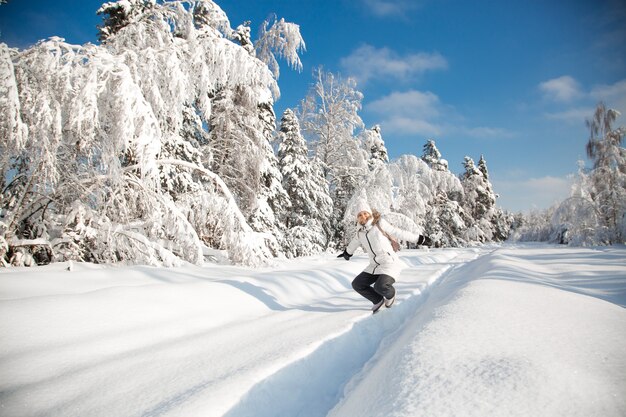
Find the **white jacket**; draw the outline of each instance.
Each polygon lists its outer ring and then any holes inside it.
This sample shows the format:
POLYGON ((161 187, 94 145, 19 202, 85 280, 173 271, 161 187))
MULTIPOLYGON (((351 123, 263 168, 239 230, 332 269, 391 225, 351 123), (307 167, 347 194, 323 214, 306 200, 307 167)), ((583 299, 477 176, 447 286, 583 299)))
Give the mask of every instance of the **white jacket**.
MULTIPOLYGON (((349 244, 346 250, 349 255, 353 255, 357 248, 360 246, 367 252, 370 258, 370 263, 364 271, 376 275, 385 274, 397 279, 403 266, 393 249, 389 240, 371 220, 365 225, 359 225, 356 235, 349 244)), ((399 229, 393 226, 385 220, 381 218, 378 223, 385 232, 398 240, 414 242, 418 242, 420 235, 399 229)))

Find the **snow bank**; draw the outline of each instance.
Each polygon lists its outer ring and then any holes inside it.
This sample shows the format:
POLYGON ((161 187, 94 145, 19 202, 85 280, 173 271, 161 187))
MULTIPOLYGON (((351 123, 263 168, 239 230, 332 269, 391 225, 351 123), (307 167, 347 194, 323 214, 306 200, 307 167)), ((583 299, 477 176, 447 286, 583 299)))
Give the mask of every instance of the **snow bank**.
POLYGON ((623 416, 626 412, 626 353, 626 309, 615 304, 581 294, 585 293, 623 303, 626 295, 626 259, 624 249, 588 250, 543 249, 502 250, 453 271, 437 291, 438 297, 430 300, 421 313, 414 316, 392 341, 381 348, 376 357, 349 385, 342 401, 329 416, 573 416, 623 416))

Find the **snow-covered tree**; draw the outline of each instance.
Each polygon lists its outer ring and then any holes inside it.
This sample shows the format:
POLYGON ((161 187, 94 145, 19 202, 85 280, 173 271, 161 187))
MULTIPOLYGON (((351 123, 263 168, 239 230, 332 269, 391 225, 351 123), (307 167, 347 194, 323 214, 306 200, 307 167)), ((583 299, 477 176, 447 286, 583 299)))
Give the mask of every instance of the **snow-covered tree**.
POLYGON ((464 189, 464 198, 463 207, 471 222, 471 226, 475 227, 477 232, 476 236, 472 236, 473 239, 478 238, 480 242, 491 241, 493 237, 493 229, 492 220, 495 210, 496 196, 486 175, 487 171, 486 163, 483 157, 481 156, 480 168, 475 166, 473 159, 466 155, 463 163, 465 170, 461 177, 461 182, 464 189))
POLYGON ((263 137, 259 156, 262 162, 260 169, 260 188, 256 200, 255 208, 250 219, 250 224, 256 231, 269 234, 274 237, 268 240, 268 244, 274 256, 282 255, 282 247, 286 246, 284 239, 284 225, 281 221, 285 214, 291 207, 290 199, 282 184, 282 176, 278 164, 278 160, 272 147, 273 135, 275 128, 275 115, 270 102, 260 104, 257 110, 259 119, 261 123, 261 130, 263 137))
POLYGON ((258 121, 250 105, 239 103, 247 98, 240 89, 223 89, 215 95, 212 105, 212 112, 209 126, 211 155, 210 168, 220 176, 236 196, 239 205, 246 214, 250 214, 255 203, 256 196, 260 186, 260 167, 261 161, 258 155, 263 139, 258 129, 258 121))
POLYGON ((485 180, 489 181, 489 174, 486 161, 483 155, 481 155, 478 165, 478 169, 482 174, 485 179, 485 180))
POLYGON ((382 164, 385 164, 389 162, 389 156, 383 139, 382 138, 381 129, 380 125, 375 125, 370 129, 364 129, 362 133, 362 139, 365 149, 369 151, 368 165, 371 172, 372 171, 382 164))
POLYGON ((431 238, 434 246, 439 247, 458 247, 463 246, 466 242, 464 238, 466 234, 467 227, 465 222, 463 209, 459 203, 448 198, 445 192, 441 191, 429 203, 429 209, 426 215, 424 230, 425 234, 431 238))
POLYGON ((623 220, 625 215, 626 183, 624 175, 626 168, 624 149, 620 146, 624 135, 624 128, 613 129, 612 125, 619 113, 607 108, 601 102, 597 108, 593 118, 587 121, 590 134, 587 150, 588 156, 593 160, 593 168, 587 170, 583 161, 579 161, 578 175, 569 197, 550 210, 550 235, 546 240, 558 243, 576 246, 607 244, 623 241, 624 232, 623 220))
MULTIPOLYGON (((153 140, 161 135, 158 121, 134 80, 128 68, 105 49, 92 45, 81 47, 69 45, 58 38, 52 38, 14 56, 15 76, 20 93, 22 119, 29 129, 23 148, 11 154, 9 166, 17 167, 16 173, 5 191, 12 196, 4 207, 8 240, 23 238, 52 240, 49 244, 59 246, 58 256, 63 257, 62 246, 78 244, 86 258, 103 261, 126 259, 124 250, 116 250, 127 243, 131 246, 138 241, 131 230, 150 223, 150 213, 156 215, 156 207, 163 208, 155 193, 158 188, 157 156, 160 151, 160 143, 153 140), (85 213, 92 214, 96 208, 98 213, 91 217, 101 233, 97 249, 89 241, 73 242, 68 227, 83 227, 72 220, 54 217, 59 214, 69 216, 78 205, 83 205, 85 213), (136 222, 141 217, 145 222, 136 222)), ((188 259, 198 261, 199 250, 182 236, 179 241, 187 250, 188 259)))
POLYGON ((287 228, 286 237, 286 252, 288 256, 302 256, 317 253, 323 250, 327 247, 330 234, 330 220, 332 213, 332 201, 328 192, 328 186, 320 168, 308 156, 308 148, 305 140, 301 134, 297 115, 290 109, 286 109, 282 116, 279 135, 279 147, 278 151, 279 165, 283 180, 283 184, 291 202, 291 209, 283 213, 285 224, 287 228))
MULTIPOLYGON (((219 94, 244 97, 247 106, 243 112, 257 147, 257 179, 271 185, 266 173, 271 171, 271 155, 278 170, 268 139, 273 128, 273 98, 278 95, 276 80, 266 64, 232 41, 233 33, 225 14, 213 1, 120 1, 105 3, 99 11, 105 20, 99 31, 102 45, 72 46, 55 37, 24 51, 12 51, 0 44, 0 91, 4 91, 0 104, 9 117, 1 119, 0 128, 9 135, 2 143, 2 194, 0 217, 3 238, 10 250, 22 239, 38 239, 54 249, 56 259, 79 259, 106 262, 122 261, 152 263, 202 262, 202 243, 228 250, 234 261, 255 264, 269 256, 267 234, 255 233, 241 209, 239 199, 217 173, 210 170, 216 157, 207 127, 212 126, 214 105, 219 94)), ((239 136, 235 126, 232 137, 239 136)))
POLYGON ((236 197, 239 206, 255 231, 267 233, 271 252, 276 255, 280 252, 281 228, 279 224, 280 212, 289 208, 289 199, 283 187, 276 157, 269 142, 274 125, 273 111, 268 103, 259 103, 246 87, 241 87, 233 90, 227 89, 220 91, 214 100, 210 129, 210 140, 212 156, 211 169, 222 177, 236 197))
POLYGON ((422 160, 423 160, 429 165, 431 169, 438 171, 448 171, 448 164, 447 160, 441 158, 441 154, 436 145, 434 140, 430 139, 426 143, 423 148, 422 160))
POLYGON ((544 242, 551 241, 554 236, 554 228, 552 224, 553 217, 556 207, 551 207, 545 210, 534 210, 522 216, 518 215, 513 228, 511 239, 515 241, 527 241, 544 242))
POLYGON ((304 132, 312 143, 316 161, 320 164, 327 179, 334 205, 333 216, 333 229, 337 231, 336 238, 343 239, 342 223, 348 202, 367 174, 367 154, 357 132, 363 128, 363 122, 358 114, 363 96, 356 88, 356 82, 351 78, 343 79, 319 68, 314 71, 315 83, 302 103, 301 118, 304 132))
MULTIPOLYGON (((241 25, 235 32, 230 29, 228 19, 218 6, 209 1, 191 2, 191 16, 179 2, 165 2, 156 18, 168 23, 175 38, 187 39, 190 50, 209 56, 220 53, 219 65, 223 63, 229 67, 215 67, 214 62, 202 60, 200 55, 191 60, 183 61, 183 68, 188 68, 190 76, 199 78, 185 81, 196 89, 191 96, 180 102, 183 108, 190 107, 200 119, 196 126, 209 125, 208 146, 203 146, 203 161, 224 180, 238 201, 239 206, 255 231, 264 233, 272 254, 279 254, 280 227, 276 210, 285 209, 290 205, 282 188, 276 160, 270 142, 275 125, 275 116, 273 110, 273 99, 279 95, 274 76, 265 63, 256 58, 247 25, 241 25), (238 42, 239 47, 224 38, 231 38, 238 42), (224 51, 210 50, 216 46, 224 51)), ((270 55, 276 50, 280 56, 287 57, 292 65, 302 40, 297 26, 280 20, 262 40, 265 52, 270 55), (277 37, 281 34, 289 38, 288 44, 280 43, 277 37), (287 28, 288 33, 281 32, 281 28, 287 28)), ((159 106, 161 93, 158 89, 149 92, 159 106)), ((156 40, 169 48, 169 41, 165 35, 156 40)), ((177 47, 173 54, 175 60, 182 56, 177 47)), ((190 91, 184 84, 174 91, 190 91)), ((178 125, 179 121, 169 119, 168 124, 178 125)), ((166 76, 172 71, 163 71, 166 76)))
POLYGON ((526 216, 514 226, 513 238, 517 240, 527 240, 548 241, 576 246, 623 243, 626 237, 626 150, 621 146, 626 130, 622 127, 614 129, 613 125, 619 113, 606 107, 604 103, 599 103, 592 118, 586 121, 590 134, 586 148, 587 154, 593 162, 592 169, 586 169, 583 161, 579 161, 578 177, 574 184, 569 198, 543 212, 534 212, 526 216))
POLYGON ((305 44, 300 32, 299 26, 293 23, 286 22, 284 19, 278 19, 274 16, 266 21, 262 25, 259 38, 256 43, 255 48, 256 56, 261 60, 266 63, 276 78, 278 79, 280 73, 276 55, 283 59, 292 67, 300 71, 302 70, 302 64, 298 53, 305 50, 305 44))
POLYGON ((103 15, 104 22, 98 28, 100 41, 105 41, 110 37, 116 34, 123 28, 135 22, 144 15, 144 13, 155 6, 156 0, 129 0, 125 1, 119 1, 107 2, 103 4, 97 13, 103 15))
POLYGON ((411 155, 404 155, 390 165, 394 191, 394 207, 400 212, 406 215, 419 225, 424 225, 427 213, 433 210, 432 202, 437 198, 442 199, 444 194, 447 199, 459 204, 463 195, 463 188, 458 177, 446 169, 442 170, 434 170, 421 158, 411 155))
POLYGON ((597 206, 590 195, 593 190, 593 183, 588 169, 586 169, 584 161, 578 161, 578 174, 572 186, 570 197, 561 202, 555 209, 551 219, 551 223, 553 230, 550 240, 558 243, 579 246, 595 245, 601 243, 599 239, 606 235, 606 229, 600 222, 600 217, 597 206))
POLYGON ((427 209, 427 203, 435 197, 429 181, 431 171, 427 164, 421 159, 413 155, 403 155, 398 159, 390 164, 390 171, 392 179, 393 200, 393 206, 395 210, 407 216, 419 225, 423 225, 427 209))
POLYGON ((513 215, 509 212, 498 207, 494 210, 494 214, 492 217, 491 222, 493 226, 493 231, 492 240, 498 242, 506 241, 510 237, 513 225, 515 220, 513 215))
POLYGON ((613 125, 619 113, 615 110, 606 108, 605 103, 599 103, 592 119, 586 121, 591 135, 587 144, 587 153, 593 162, 593 170, 591 174, 592 189, 591 196, 596 204, 600 217, 601 224, 606 230, 606 235, 600 240, 606 243, 623 243, 626 238, 624 231, 626 231, 626 150, 621 146, 626 130, 622 127, 614 129, 613 125))
POLYGON ((572 196, 559 204, 553 212, 551 220, 552 232, 549 240, 556 243, 572 245, 573 246, 585 246, 597 244, 597 236, 599 231, 598 217, 595 205, 588 199, 572 196))
POLYGON ((6 170, 11 169, 9 165, 11 156, 23 149, 28 136, 28 132, 27 125, 22 121, 21 112, 21 108, 16 78, 10 50, 3 42, 0 46, 0 112, 3 116, 0 119, 0 144, 0 166, 2 169, 0 180, 0 192, 5 189, 5 180, 7 176, 6 170))
MULTIPOLYGON (((193 25, 200 33, 207 32, 211 32, 216 35, 221 34, 227 38, 232 39, 236 39, 236 37, 233 33, 230 22, 227 16, 220 6, 209 0, 197 0, 190 3, 193 19, 193 25)), ((240 43, 248 53, 248 48, 244 45, 240 43)))
POLYGON ((509 237, 512 221, 511 216, 496 205, 497 196, 490 181, 486 160, 482 154, 477 167, 471 158, 466 156, 464 162, 465 171, 460 177, 464 189, 463 208, 467 217, 468 231, 467 240, 484 242, 489 241, 504 241, 509 237))
MULTIPOLYGON (((384 142, 382 138, 380 126, 376 125, 372 128, 363 130, 360 135, 364 148, 368 155, 368 171, 356 190, 348 203, 344 219, 344 227, 348 230, 352 230, 354 225, 354 209, 356 204, 360 201, 367 201, 371 207, 389 218, 390 213, 394 212, 394 190, 393 181, 389 167, 389 160, 387 151, 384 142)), ((401 219, 403 223, 406 219, 401 219)))
POLYGON ((246 21, 238 26, 233 33, 233 37, 246 51, 252 55, 254 55, 254 47, 253 43, 251 39, 250 21, 246 21))
MULTIPOLYGON (((234 37, 227 17, 217 5, 210 1, 183 2, 177 1, 150 2, 151 7, 139 8, 139 15, 132 24, 115 31, 109 30, 114 35, 108 37, 105 44, 123 55, 140 80, 151 80, 140 83, 158 115, 163 129, 169 134, 164 137, 164 157, 190 162, 196 167, 201 162, 218 174, 232 191, 245 218, 249 218, 257 203, 257 193, 261 187, 261 161, 251 164, 244 176, 224 155, 238 143, 228 142, 235 137, 246 137, 248 141, 244 148, 253 152, 266 149, 264 138, 265 132, 256 110, 261 102, 272 102, 271 96, 278 93, 275 80, 266 65, 250 55, 249 50, 226 39, 234 37), (233 129, 221 126, 206 134, 204 126, 213 127, 230 117, 234 118, 233 129), (235 177, 240 183, 252 180, 252 191, 246 194, 232 182, 235 177), (190 160, 191 153, 198 156, 190 160), (172 149, 175 154, 167 154, 172 149)), ((172 167, 164 167, 162 175, 166 179, 171 176, 180 180, 193 172, 203 172, 190 168, 184 164, 176 164, 172 167)), ((101 8, 101 14, 127 7, 118 3, 101 8)), ((276 239, 270 234, 267 240, 270 245, 276 239)), ((196 181, 202 183, 202 175, 196 175, 196 181)), ((188 201, 179 195, 176 201, 188 201)), ((201 189, 211 188, 202 184, 201 189)), ((254 158, 259 159, 259 151, 254 158)))
MULTIPOLYGON (((282 186, 282 179, 272 145, 276 117, 273 110, 272 87, 261 82, 254 84, 244 84, 217 94, 210 123, 211 127, 212 168, 221 174, 237 195, 253 229, 268 236, 267 243, 273 255, 280 255, 283 238, 284 228, 281 224, 282 212, 289 210, 290 204, 288 196, 282 186)), ((263 24, 261 34, 255 45, 251 42, 248 22, 239 26, 233 36, 252 57, 256 57, 269 66, 274 77, 278 77, 279 72, 278 63, 274 54, 287 60, 288 64, 297 69, 301 69, 301 63, 297 52, 305 47, 297 25, 273 18, 273 22, 267 21, 263 24)))

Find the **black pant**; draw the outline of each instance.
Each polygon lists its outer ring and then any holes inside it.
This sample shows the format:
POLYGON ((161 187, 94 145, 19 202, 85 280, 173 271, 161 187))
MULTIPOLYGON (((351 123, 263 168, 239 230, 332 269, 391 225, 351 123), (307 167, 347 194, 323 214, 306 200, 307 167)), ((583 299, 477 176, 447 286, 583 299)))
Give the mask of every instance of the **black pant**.
POLYGON ((393 286, 395 279, 388 275, 383 274, 375 275, 365 272, 361 272, 352 282, 352 288, 361 295, 375 304, 379 303, 383 298, 391 299, 395 294, 395 289, 393 286), (372 289, 372 284, 374 285, 372 289))

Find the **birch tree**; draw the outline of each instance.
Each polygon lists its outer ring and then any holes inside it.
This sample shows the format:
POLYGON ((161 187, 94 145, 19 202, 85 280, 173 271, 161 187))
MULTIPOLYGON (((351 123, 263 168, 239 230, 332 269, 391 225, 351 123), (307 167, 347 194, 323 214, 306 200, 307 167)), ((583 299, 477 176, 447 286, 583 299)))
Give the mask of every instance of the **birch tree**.
POLYGON ((626 150, 621 146, 626 131, 623 127, 617 128, 612 127, 619 113, 615 110, 607 108, 604 103, 599 103, 593 117, 586 122, 590 132, 589 140, 587 144, 587 155, 593 160, 593 170, 591 175, 592 185, 591 196, 597 206, 601 221, 601 224, 605 231, 604 235, 599 238, 603 243, 623 243, 626 238, 625 232, 626 228, 626 150))
POLYGON ((343 235, 341 224, 343 220, 348 202, 368 173, 367 163, 368 157, 358 133, 363 127, 363 123, 358 113, 360 109, 363 96, 357 89, 354 79, 343 79, 318 67, 314 72, 315 83, 302 103, 301 110, 301 118, 304 133, 313 145, 313 150, 316 161, 320 165, 329 184, 330 192, 334 204, 333 217, 333 228, 337 231, 336 238, 340 239, 343 235))

